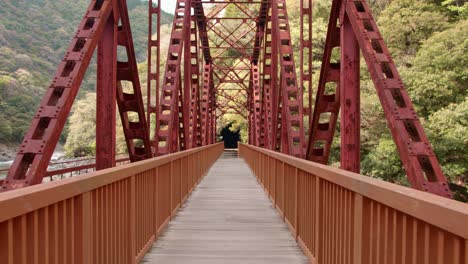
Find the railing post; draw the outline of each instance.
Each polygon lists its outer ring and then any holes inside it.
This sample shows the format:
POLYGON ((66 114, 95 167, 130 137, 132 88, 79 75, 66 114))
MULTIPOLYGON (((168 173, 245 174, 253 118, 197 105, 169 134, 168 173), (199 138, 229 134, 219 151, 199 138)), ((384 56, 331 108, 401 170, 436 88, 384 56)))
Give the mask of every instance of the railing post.
POLYGON ((156 206, 154 216, 154 221, 153 225, 154 231, 155 240, 157 240, 158 236, 158 226, 159 218, 158 220, 159 215, 158 205, 158 198, 159 172, 159 167, 155 167, 157 168, 154 168, 154 178, 155 176, 154 185, 155 183, 154 190, 155 190, 153 194, 154 196, 154 205, 156 206))
POLYGON ((465 251, 464 249, 465 255, 464 253, 465 257, 464 263, 468 263, 468 238, 466 241, 465 239, 464 247, 465 251))
POLYGON ((315 225, 314 230, 315 238, 315 244, 314 249, 315 257, 318 263, 320 260, 320 233, 322 229, 320 227, 321 223, 320 222, 320 209, 321 211, 320 205, 321 189, 320 187, 321 181, 319 177, 315 176, 315 225))
POLYGON ((285 195, 286 197, 285 190, 285 177, 286 179, 285 172, 285 164, 286 163, 282 162, 282 169, 281 167, 282 175, 282 181, 281 185, 282 191, 282 204, 283 208, 279 208, 281 209, 282 213, 283 222, 285 222, 286 216, 285 209, 286 211, 286 206, 285 201, 286 203, 285 195))
POLYGON ((298 208, 299 190, 299 172, 297 168, 295 168, 295 186, 294 188, 295 192, 294 215, 295 238, 297 242, 299 231, 299 220, 298 222, 299 216, 298 208))
POLYGON ((169 196, 169 219, 172 220, 173 204, 174 204, 173 197, 172 192, 173 194, 173 188, 174 182, 173 177, 174 177, 173 173, 174 173, 173 165, 173 161, 171 161, 170 164, 169 183, 170 181, 169 196))
POLYGON ((129 240, 130 238, 129 245, 129 253, 130 261, 127 263, 135 263, 136 261, 136 228, 136 187, 135 176, 133 175, 130 179, 130 215, 129 240))
POLYGON ((362 249, 363 217, 363 197, 361 194, 355 193, 354 196, 354 226, 353 231, 354 229, 353 236, 353 262, 354 264, 358 264, 362 263, 362 249))
POLYGON ((276 169, 277 167, 278 160, 275 157, 274 160, 274 176, 275 174, 274 181, 274 187, 273 194, 274 192, 273 203, 273 207, 276 208, 277 202, 276 203, 277 197, 277 182, 278 174, 276 169))
POLYGON ((81 209, 80 207, 81 216, 79 221, 81 222, 81 231, 77 242, 79 249, 76 255, 77 259, 76 258, 77 263, 88 263, 93 264, 93 251, 94 245, 93 245, 92 222, 92 203, 91 192, 86 192, 81 195, 81 209))

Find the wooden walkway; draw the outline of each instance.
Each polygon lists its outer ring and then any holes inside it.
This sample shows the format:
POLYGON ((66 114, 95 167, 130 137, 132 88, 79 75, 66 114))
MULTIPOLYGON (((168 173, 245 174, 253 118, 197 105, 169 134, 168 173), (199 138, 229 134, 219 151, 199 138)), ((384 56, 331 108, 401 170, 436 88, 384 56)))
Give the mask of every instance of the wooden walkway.
POLYGON ((190 263, 205 264, 276 263, 284 263, 291 264, 309 262, 302 252, 286 226, 281 219, 248 167, 242 159, 237 158, 237 152, 231 151, 226 151, 222 158, 218 160, 178 213, 168 227, 145 257, 142 263, 153 263, 176 264, 190 263))

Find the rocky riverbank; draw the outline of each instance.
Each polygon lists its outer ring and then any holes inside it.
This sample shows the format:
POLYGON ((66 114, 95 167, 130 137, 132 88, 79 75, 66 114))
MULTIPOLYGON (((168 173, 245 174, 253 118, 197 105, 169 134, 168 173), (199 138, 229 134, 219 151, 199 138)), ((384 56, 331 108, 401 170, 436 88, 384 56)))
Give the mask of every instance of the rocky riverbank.
POLYGON ((17 150, 18 146, 0 144, 0 162, 7 162, 13 160, 17 152, 17 150))

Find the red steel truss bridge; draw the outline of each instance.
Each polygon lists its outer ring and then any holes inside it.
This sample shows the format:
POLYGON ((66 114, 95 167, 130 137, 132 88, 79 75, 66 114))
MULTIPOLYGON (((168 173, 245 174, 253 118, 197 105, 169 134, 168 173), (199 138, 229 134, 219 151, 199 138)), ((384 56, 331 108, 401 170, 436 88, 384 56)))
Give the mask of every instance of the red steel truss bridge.
POLYGON ((312 86, 312 0, 300 0, 300 42, 292 43, 286 0, 176 0, 176 5, 167 55, 161 53, 161 0, 149 1, 148 67, 146 88, 140 82, 126 0, 91 0, 66 53, 48 87, 1 188, 0 201, 0 258, 3 263, 228 263, 445 263, 468 264, 468 206, 453 200, 447 181, 366 0, 331 0, 330 16, 318 86, 312 86), (360 69, 366 69, 371 77, 411 187, 407 188, 360 175, 360 69), (95 51, 97 55, 96 102, 96 163, 49 172, 49 163, 95 51), (239 144, 238 151, 223 150, 223 145, 217 142, 218 120, 226 114, 238 115, 248 122, 248 144, 239 144), (129 158, 116 160, 116 113, 121 117, 129 158), (338 121, 340 125, 340 169, 327 166, 338 121), (51 182, 42 182, 56 174, 76 174, 89 169, 93 172, 51 182), (164 71, 160 71, 161 56, 166 56, 164 71), (300 47, 296 60, 293 44, 300 47), (361 68, 361 56, 366 63, 361 68))

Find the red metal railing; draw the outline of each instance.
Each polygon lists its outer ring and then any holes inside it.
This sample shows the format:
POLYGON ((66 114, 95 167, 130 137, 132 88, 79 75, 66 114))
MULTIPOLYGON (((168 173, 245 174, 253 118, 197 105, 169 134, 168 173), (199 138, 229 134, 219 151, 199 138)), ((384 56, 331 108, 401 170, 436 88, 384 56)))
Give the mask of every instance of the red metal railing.
POLYGON ((327 264, 354 263, 358 264, 365 263, 444 263, 468 264, 468 205, 452 200, 431 194, 385 182, 349 172, 285 155, 261 148, 241 144, 238 151, 253 171, 301 246, 313 263, 327 264))
POLYGON ((42 184, 0 194, 0 259, 2 263, 138 263, 208 169, 221 154, 223 150, 223 144, 215 144, 147 160, 53 182, 42 184))

